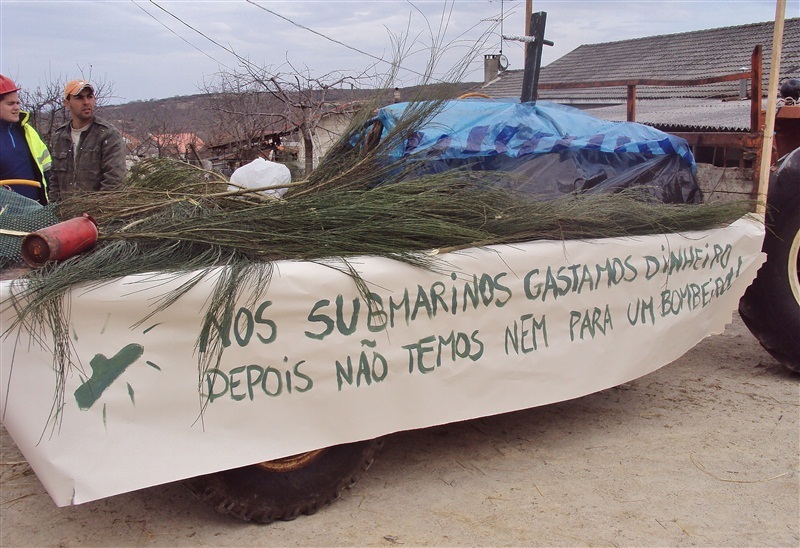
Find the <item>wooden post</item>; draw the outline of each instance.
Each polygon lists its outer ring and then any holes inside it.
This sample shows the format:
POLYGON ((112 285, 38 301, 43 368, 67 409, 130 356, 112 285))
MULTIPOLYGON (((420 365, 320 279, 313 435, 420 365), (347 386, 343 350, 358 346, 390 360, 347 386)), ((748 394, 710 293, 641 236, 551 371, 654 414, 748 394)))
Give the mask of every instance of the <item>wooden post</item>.
POLYGON ((760 131, 763 122, 761 104, 763 94, 762 73, 762 45, 756 45, 751 55, 751 85, 750 132, 753 133, 760 131))
MULTIPOLYGON (((758 139, 757 144, 754 148, 755 152, 755 157, 753 165, 757 167, 752 174, 753 185, 749 196, 754 200, 758 200, 758 185, 762 154, 761 145, 763 145, 763 120, 762 99, 764 94, 763 85, 763 50, 762 45, 756 45, 751 55, 750 118, 750 135, 755 135, 758 139)), ((742 157, 740 164, 744 161, 742 157)))
POLYGON ((534 39, 526 42, 525 57, 525 64, 523 78, 522 91, 520 101, 525 102, 535 101, 537 93, 538 81, 541 64, 542 49, 545 42, 544 36, 546 21, 546 12, 538 12, 531 15, 530 22, 530 32, 534 39))
POLYGON ((530 36, 531 29, 530 24, 532 12, 532 0, 526 0, 526 6, 524 26, 524 36, 530 36))
POLYGON ((636 85, 631 84, 627 86, 627 97, 626 104, 627 114, 626 118, 628 122, 636 122, 636 85))
MULTIPOLYGON (((524 29, 523 36, 527 37, 531 36, 531 32, 532 0, 526 0, 525 11, 524 29)), ((527 66, 528 48, 526 44, 523 54, 523 67, 527 66)))
POLYGON ((769 180, 770 168, 772 161, 772 149, 776 110, 778 83, 780 72, 780 63, 784 25, 785 7, 785 0, 777 0, 770 71, 764 134, 763 138, 757 198, 756 213, 765 218, 766 212, 766 203, 769 180))

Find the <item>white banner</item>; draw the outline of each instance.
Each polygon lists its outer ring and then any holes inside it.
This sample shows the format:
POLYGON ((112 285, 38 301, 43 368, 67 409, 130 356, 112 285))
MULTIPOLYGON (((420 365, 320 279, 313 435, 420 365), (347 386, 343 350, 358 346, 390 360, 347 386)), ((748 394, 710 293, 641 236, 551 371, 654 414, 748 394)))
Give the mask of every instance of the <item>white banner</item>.
MULTIPOLYGON (((762 262, 763 226, 746 216, 725 229, 690 233, 582 241, 542 241, 467 250, 441 255, 437 273, 384 258, 361 257, 350 260, 372 292, 372 311, 350 276, 326 264, 294 261, 275 262, 272 280, 260 299, 250 303, 245 290, 230 324, 215 327, 226 345, 220 365, 199 378, 196 348, 203 314, 218 272, 214 271, 177 302, 140 324, 167 292, 186 282, 194 274, 129 276, 98 287, 72 290, 68 299, 69 325, 75 362, 63 383, 64 406, 53 409, 58 389, 51 352, 25 333, 11 332, 2 340, 2 407, 4 424, 57 505, 76 504, 136 489, 342 443, 567 400, 633 380, 676 359, 708 335, 722 331, 762 262)), ((16 317, 8 305, 9 284, 2 285, 4 331, 16 317)))

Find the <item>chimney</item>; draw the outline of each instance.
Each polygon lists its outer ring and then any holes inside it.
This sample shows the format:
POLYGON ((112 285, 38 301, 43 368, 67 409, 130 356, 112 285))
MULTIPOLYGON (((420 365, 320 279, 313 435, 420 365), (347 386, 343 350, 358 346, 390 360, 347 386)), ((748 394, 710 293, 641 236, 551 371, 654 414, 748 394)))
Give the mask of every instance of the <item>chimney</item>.
MULTIPOLYGON (((739 79, 739 98, 743 100, 748 98, 747 89, 748 79, 739 79)), ((744 72, 748 70, 748 67, 740 67, 740 71, 744 72)))
POLYGON ((484 83, 488 83, 496 78, 500 71, 500 54, 488 54, 484 56, 484 83))

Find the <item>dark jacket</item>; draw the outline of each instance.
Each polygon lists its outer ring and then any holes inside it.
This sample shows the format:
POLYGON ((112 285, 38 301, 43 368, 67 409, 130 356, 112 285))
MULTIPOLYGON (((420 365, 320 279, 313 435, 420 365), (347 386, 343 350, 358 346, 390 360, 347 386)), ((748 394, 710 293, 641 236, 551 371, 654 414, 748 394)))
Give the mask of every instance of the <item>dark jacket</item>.
POLYGON ((126 147, 120 132, 110 123, 95 117, 86 131, 81 134, 76 157, 73 152, 70 123, 64 124, 55 130, 52 146, 52 168, 49 193, 51 201, 56 201, 68 194, 77 190, 94 190, 111 189, 120 183, 126 175, 126 147))
POLYGON ((43 205, 48 203, 48 182, 50 178, 51 156, 45 144, 34 128, 29 124, 30 114, 25 111, 20 111, 20 117, 18 123, 11 123, 4 121, 0 121, 0 180, 19 179, 39 182, 41 186, 37 187, 18 184, 6 185, 13 190, 31 199, 39 201, 43 205))

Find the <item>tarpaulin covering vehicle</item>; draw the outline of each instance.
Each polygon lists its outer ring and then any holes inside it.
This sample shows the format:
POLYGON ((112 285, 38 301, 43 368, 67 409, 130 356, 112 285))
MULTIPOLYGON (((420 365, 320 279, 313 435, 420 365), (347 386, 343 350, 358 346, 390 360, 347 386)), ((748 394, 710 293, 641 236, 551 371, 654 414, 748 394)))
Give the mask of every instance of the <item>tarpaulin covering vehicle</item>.
MULTIPOLYGON (((601 120, 574 108, 548 102, 524 103, 513 100, 462 100, 448 102, 424 127, 410 134, 403 148, 394 150, 393 159, 411 155, 416 167, 409 176, 414 177, 455 169, 496 172, 498 176, 492 180, 497 187, 517 190, 535 199, 549 199, 572 193, 613 192, 636 186, 655 199, 667 203, 700 203, 701 194, 694 177, 696 168, 691 151, 684 140, 642 124, 601 120)), ((399 104, 381 108, 375 120, 384 136, 393 130, 409 105, 399 104)))

